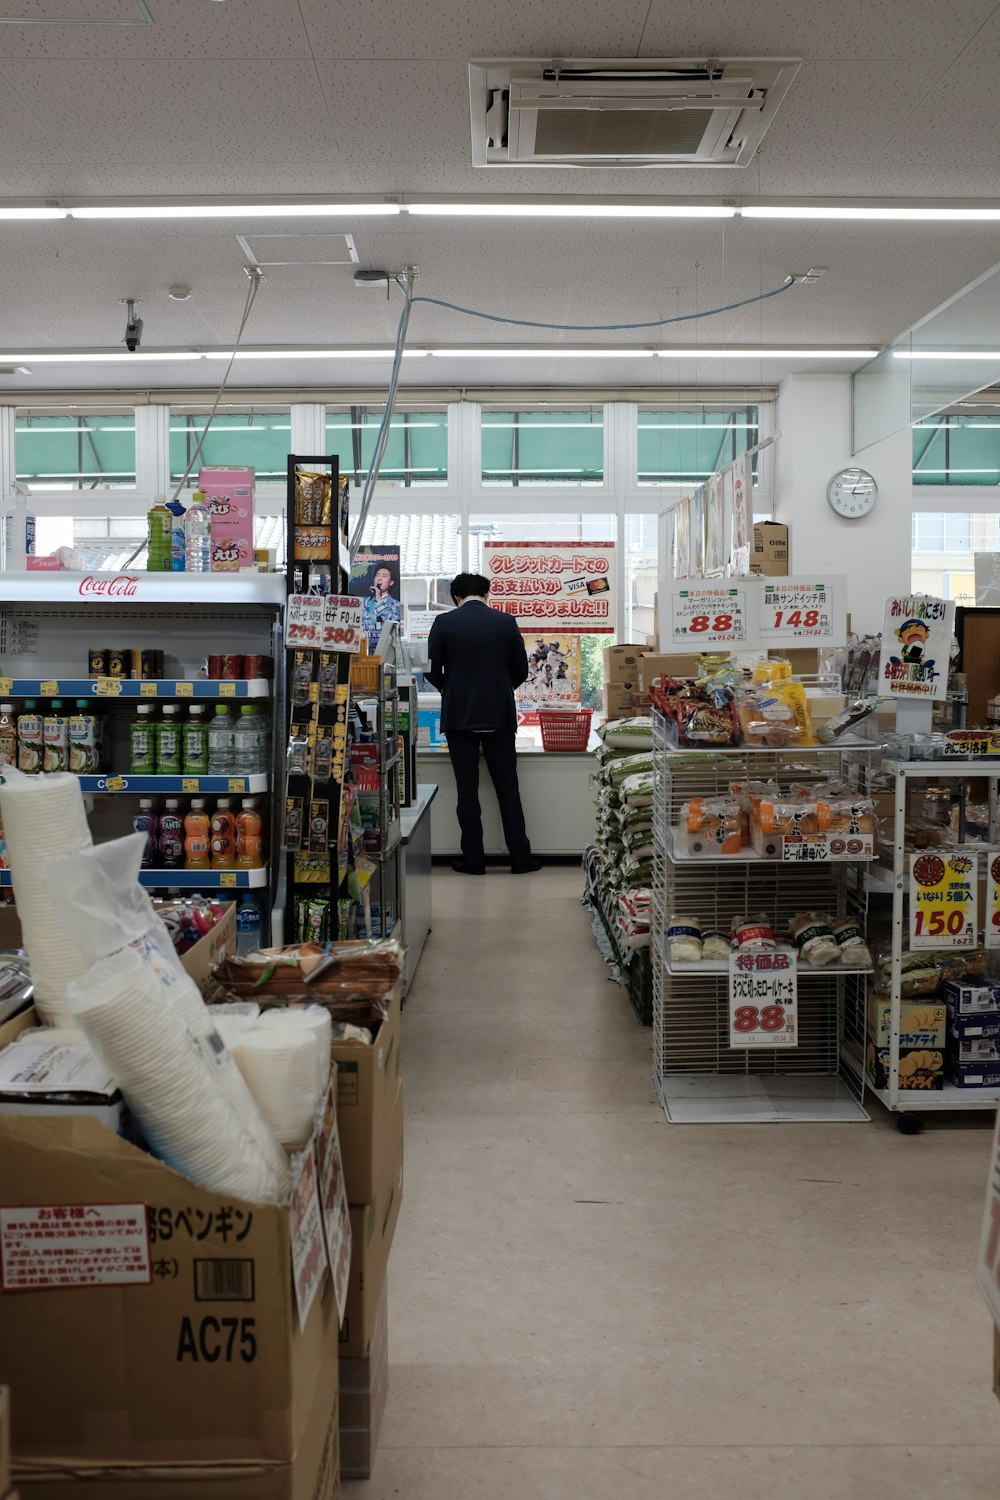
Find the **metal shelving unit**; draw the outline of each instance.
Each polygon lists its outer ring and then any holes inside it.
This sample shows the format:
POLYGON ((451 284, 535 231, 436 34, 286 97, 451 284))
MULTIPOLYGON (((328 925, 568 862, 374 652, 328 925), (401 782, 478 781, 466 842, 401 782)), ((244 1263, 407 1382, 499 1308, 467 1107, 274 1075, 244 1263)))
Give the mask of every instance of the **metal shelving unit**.
POLYGON ((782 786, 839 778, 863 788, 871 750, 864 746, 793 750, 675 751, 668 741, 663 717, 654 711, 654 869, 652 934, 654 1079, 666 1115, 673 1123, 787 1121, 864 1121, 863 1086, 843 1063, 842 1042, 845 1009, 865 994, 865 971, 798 967, 798 1047, 732 1048, 729 1043, 728 969, 691 965, 690 972, 668 964, 665 937, 668 918, 676 912, 697 918, 704 927, 728 931, 734 914, 764 911, 780 931, 794 914, 811 909, 856 916, 866 926, 867 892, 859 863, 847 861, 796 863, 760 857, 686 857, 673 841, 683 805, 694 796, 724 796, 735 780, 773 780, 782 786))
MULTIPOLYGON (((879 864, 870 868, 871 893, 891 897, 891 928, 892 934, 890 1052, 889 1086, 876 1088, 866 1075, 867 1019, 863 995, 858 1006, 848 1007, 845 1019, 846 1030, 845 1061, 867 1092, 876 1096, 887 1109, 904 1117, 942 1111, 994 1110, 1000 1102, 1000 1088, 959 1087, 947 1081, 937 1090, 912 1090, 899 1087, 899 1077, 902 956, 908 941, 908 881, 911 855, 904 845, 910 798, 926 784, 959 783, 955 794, 960 816, 955 842, 984 858, 1000 853, 1000 763, 989 759, 955 759, 928 761, 884 761, 879 769, 892 778, 894 790, 894 828, 891 871, 879 864), (987 841, 967 841, 965 824, 969 782, 985 782, 985 799, 989 812, 989 837, 987 841)), ((934 1000, 934 996, 922 996, 911 1003, 934 1000)))

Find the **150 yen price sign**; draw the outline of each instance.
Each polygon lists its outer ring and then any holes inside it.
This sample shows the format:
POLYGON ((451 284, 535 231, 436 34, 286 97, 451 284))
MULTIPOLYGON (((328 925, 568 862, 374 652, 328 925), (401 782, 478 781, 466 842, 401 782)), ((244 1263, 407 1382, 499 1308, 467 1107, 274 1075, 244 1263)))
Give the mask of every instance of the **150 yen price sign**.
POLYGON ((797 1047, 797 954, 784 952, 739 951, 730 954, 729 989, 730 1045, 737 1048, 778 1047, 797 1047))

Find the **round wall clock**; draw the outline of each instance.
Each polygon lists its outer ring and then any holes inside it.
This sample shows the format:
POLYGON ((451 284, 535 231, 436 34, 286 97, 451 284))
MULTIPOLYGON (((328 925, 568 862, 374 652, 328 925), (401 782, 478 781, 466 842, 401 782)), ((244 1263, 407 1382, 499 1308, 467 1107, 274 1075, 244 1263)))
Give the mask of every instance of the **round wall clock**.
POLYGON ((856 520, 870 513, 874 506, 877 496, 877 484, 872 475, 861 468, 847 468, 834 475, 829 482, 827 489, 828 502, 835 513, 845 519, 856 520))

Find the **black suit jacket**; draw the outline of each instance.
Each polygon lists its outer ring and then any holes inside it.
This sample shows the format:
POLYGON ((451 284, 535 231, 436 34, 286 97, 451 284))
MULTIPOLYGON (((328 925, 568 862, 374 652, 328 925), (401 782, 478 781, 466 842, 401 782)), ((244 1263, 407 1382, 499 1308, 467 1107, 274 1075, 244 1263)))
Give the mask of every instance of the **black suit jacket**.
POLYGON ((522 636, 514 618, 478 601, 471 601, 437 618, 432 625, 428 646, 431 668, 425 676, 442 694, 441 728, 443 733, 466 730, 516 731, 516 711, 513 690, 528 679, 528 662, 522 636))

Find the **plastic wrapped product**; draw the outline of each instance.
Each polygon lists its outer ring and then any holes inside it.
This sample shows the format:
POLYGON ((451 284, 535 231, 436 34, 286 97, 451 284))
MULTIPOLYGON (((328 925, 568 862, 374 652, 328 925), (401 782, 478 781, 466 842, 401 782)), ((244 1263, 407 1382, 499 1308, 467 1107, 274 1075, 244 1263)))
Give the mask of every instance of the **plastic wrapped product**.
POLYGON ((775 934, 769 918, 764 912, 749 915, 734 917, 732 927, 732 947, 752 951, 762 951, 773 950, 776 946, 775 934))
POLYGON ((666 936, 669 960, 673 963, 698 963, 702 957, 701 925, 696 918, 674 915, 669 919, 666 930, 666 936))
POLYGON ((816 913, 808 912, 793 917, 790 926, 792 940, 802 959, 812 967, 823 967, 840 961, 840 949, 826 918, 816 913))
POLYGON ((732 946, 730 938, 723 932, 712 930, 708 930, 703 933, 702 942, 702 956, 704 960, 723 961, 728 959, 732 946))
POLYGON ((831 929, 838 946, 841 964, 846 967, 857 968, 871 968, 872 961, 871 954, 859 923, 854 918, 846 917, 832 920, 831 929))

